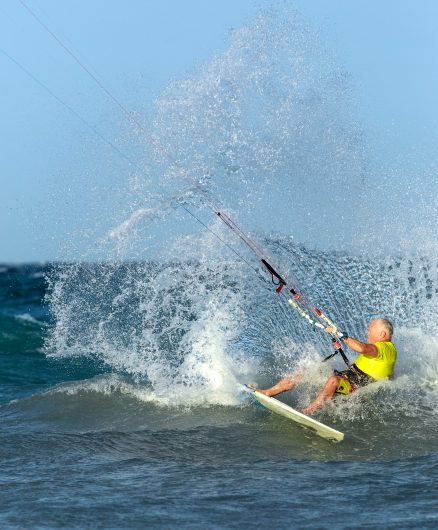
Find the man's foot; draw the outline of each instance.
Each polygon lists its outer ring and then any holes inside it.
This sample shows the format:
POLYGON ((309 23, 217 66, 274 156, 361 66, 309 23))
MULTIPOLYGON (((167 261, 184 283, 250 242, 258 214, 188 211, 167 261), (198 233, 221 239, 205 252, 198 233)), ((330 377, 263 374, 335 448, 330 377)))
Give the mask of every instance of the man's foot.
POLYGON ((302 380, 302 374, 297 375, 284 377, 273 386, 267 389, 263 390, 256 387, 252 385, 246 385, 255 390, 269 397, 275 396, 285 391, 291 390, 302 380))
POLYGON ((258 392, 269 396, 268 391, 269 390, 263 390, 259 388, 254 385, 250 384, 246 384, 247 387, 253 390, 258 392))

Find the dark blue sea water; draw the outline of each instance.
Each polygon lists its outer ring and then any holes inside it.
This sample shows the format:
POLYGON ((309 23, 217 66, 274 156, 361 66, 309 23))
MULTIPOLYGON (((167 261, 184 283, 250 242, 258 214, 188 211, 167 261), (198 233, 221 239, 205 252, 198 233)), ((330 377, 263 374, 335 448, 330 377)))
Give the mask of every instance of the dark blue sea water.
MULTIPOLYGON (((204 273, 201 266, 183 262, 176 264, 145 263, 114 265, 1 266, 0 273, 0 528, 239 528, 243 527, 310 528, 437 528, 437 499, 438 461, 436 339, 415 344, 430 346, 430 352, 417 350, 420 368, 408 347, 419 335, 418 330, 400 326, 397 334, 400 362, 396 380, 370 392, 335 403, 316 417, 346 433, 345 441, 335 445, 254 406, 239 394, 240 378, 266 384, 296 361, 296 343, 290 342, 289 357, 279 341, 266 342, 264 328, 277 320, 277 302, 274 294, 268 303, 271 321, 250 308, 251 322, 233 314, 232 336, 219 304, 212 309, 205 300, 195 309, 192 278, 204 273), (153 281, 166 270, 171 278, 176 267, 181 273, 178 294, 171 286, 153 281), (153 305, 156 311, 152 322, 146 320, 153 305), (180 320, 179 337, 173 324, 180 320)), ((240 289, 226 278, 219 292, 207 283, 215 277, 213 271, 203 279, 207 300, 229 298, 240 289)), ((307 351, 309 366, 316 361, 294 314, 289 314, 292 333, 301 334, 301 352, 307 351)), ((308 399, 314 388, 282 397, 292 405, 308 399)), ((371 279, 373 267, 345 257, 352 276, 365 266, 371 279)), ((332 256, 320 254, 320 261, 330 267, 332 256)), ((386 263, 386 274, 392 275, 393 265, 386 263)), ((399 293, 403 291, 403 276, 400 272, 399 293)), ((412 311, 418 317, 418 303, 412 311)), ((317 255, 308 253, 309 262, 317 255)))

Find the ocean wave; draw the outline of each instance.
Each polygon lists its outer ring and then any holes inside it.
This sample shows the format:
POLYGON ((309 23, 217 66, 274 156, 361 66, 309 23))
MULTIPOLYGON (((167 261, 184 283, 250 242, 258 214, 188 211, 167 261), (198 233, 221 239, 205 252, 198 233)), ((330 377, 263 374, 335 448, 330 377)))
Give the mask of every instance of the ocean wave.
POLYGON ((16 352, 41 351, 44 341, 44 330, 46 326, 41 322, 31 316, 27 318, 21 318, 15 315, 0 315, 0 351, 9 352, 11 353, 16 352))
MULTIPOLYGON (((204 432, 208 440, 212 435, 212 429, 229 429, 232 438, 247 437, 249 428, 252 440, 258 439, 260 457, 273 454, 267 449, 278 446, 295 458, 365 460, 396 459, 434 453, 436 449, 437 416, 420 393, 414 401, 406 376, 401 376, 394 381, 385 381, 360 390, 348 399, 342 397, 331 403, 318 419, 344 432, 346 436, 344 442, 336 447, 285 419, 254 406, 253 402, 236 388, 232 401, 209 403, 200 396, 189 405, 170 397, 156 396, 152 388, 113 374, 87 380, 63 383, 33 396, 17 400, 0 407, 5 432, 17 433, 24 431, 28 437, 32 433, 71 433, 82 434, 102 432, 112 441, 115 436, 123 449, 133 436, 141 438, 144 451, 152 450, 157 438, 149 439, 148 433, 157 433, 165 439, 173 434, 187 432, 196 438, 204 432)), ((298 394, 291 394, 279 398, 295 406, 298 394)))
POLYGON ((44 327, 48 325, 46 321, 40 320, 28 313, 21 313, 23 314, 18 314, 14 315, 14 318, 20 321, 21 321, 37 325, 38 326, 42 326, 44 327))

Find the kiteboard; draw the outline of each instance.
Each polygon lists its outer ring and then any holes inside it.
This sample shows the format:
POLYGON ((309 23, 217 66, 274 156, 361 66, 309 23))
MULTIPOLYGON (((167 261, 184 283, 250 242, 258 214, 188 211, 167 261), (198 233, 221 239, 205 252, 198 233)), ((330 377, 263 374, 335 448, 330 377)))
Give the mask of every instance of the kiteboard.
POLYGON ((271 411, 287 418, 301 425, 314 431, 317 435, 332 441, 337 442, 344 440, 344 434, 296 410, 282 402, 274 398, 266 396, 265 394, 246 386, 245 389, 250 392, 252 397, 265 408, 271 411))

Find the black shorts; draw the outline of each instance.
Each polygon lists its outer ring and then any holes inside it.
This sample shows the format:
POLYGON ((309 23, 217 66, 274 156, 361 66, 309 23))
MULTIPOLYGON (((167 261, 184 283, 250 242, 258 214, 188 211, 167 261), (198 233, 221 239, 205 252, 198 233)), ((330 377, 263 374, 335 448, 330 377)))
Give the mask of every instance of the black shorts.
POLYGON ((370 376, 369 376, 360 370, 353 364, 352 368, 342 371, 335 370, 334 374, 340 377, 339 383, 335 393, 340 394, 348 394, 355 391, 357 388, 365 386, 376 380, 370 376))

